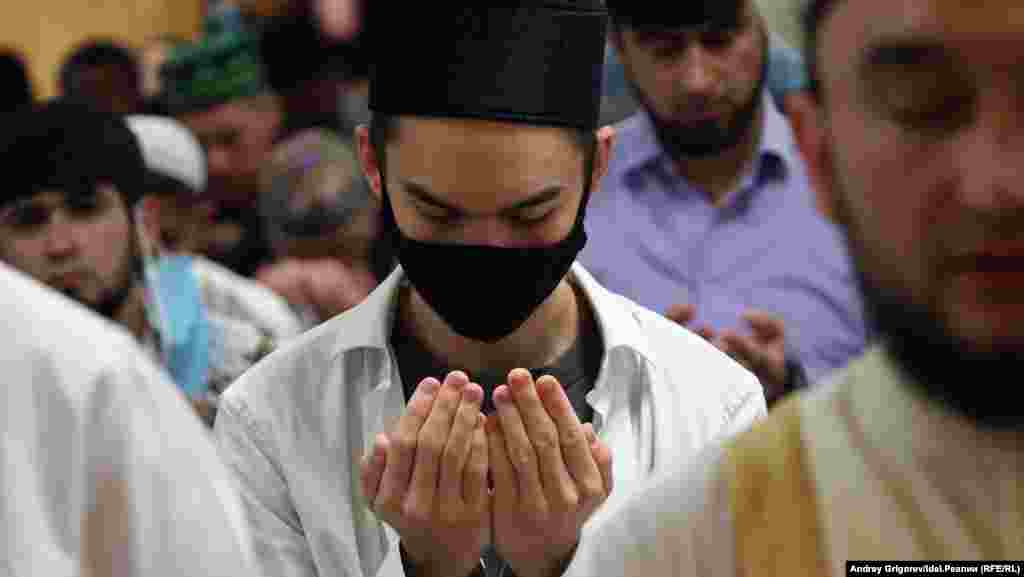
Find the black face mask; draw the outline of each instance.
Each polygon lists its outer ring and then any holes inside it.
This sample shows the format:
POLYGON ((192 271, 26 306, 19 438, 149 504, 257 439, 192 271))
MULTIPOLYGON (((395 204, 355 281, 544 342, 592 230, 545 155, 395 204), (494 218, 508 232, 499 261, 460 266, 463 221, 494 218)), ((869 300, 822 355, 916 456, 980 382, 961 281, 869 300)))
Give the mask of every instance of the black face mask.
POLYGON ((563 240, 553 245, 522 248, 423 242, 409 238, 402 233, 395 222, 387 190, 383 194, 382 229, 411 283, 427 303, 456 333, 467 338, 488 343, 497 342, 519 328, 555 289, 567 273, 587 240, 583 221, 590 188, 589 178, 573 228, 563 240))

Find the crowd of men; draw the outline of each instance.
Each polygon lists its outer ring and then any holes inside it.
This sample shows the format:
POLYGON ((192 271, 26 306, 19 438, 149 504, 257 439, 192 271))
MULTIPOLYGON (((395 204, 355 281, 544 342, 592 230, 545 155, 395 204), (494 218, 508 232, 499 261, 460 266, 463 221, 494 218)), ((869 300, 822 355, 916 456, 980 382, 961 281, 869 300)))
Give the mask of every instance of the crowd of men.
POLYGON ((272 16, 250 17, 247 3, 219 6, 196 39, 156 38, 139 50, 98 38, 74 48, 57 73, 60 96, 41 102, 16 51, 0 52, 0 153, 8 182, 0 196, 0 266, 5 429, 0 451, 0 574, 524 577, 658 575, 846 575, 848 560, 1024 560, 1024 418, 1003 393, 1024 358, 1024 188, 1017 179, 1023 139, 1024 8, 1012 0, 809 0, 803 10, 803 52, 771 33, 754 0, 703 0, 665 5, 599 0, 450 6, 321 0, 280 4, 272 16))

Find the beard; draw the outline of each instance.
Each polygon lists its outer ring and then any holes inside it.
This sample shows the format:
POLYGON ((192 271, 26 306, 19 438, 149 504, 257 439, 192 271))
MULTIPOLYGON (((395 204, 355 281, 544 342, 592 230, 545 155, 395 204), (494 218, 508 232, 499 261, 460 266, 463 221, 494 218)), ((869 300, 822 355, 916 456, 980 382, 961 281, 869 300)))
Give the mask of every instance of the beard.
POLYGON ((921 304, 897 287, 890 287, 876 281, 870 273, 874 266, 859 228, 850 208, 834 165, 833 174, 837 175, 832 185, 837 192, 836 216, 844 225, 865 305, 867 319, 908 381, 928 399, 988 430, 1018 432, 1024 431, 1024 416, 1015 404, 1009 402, 996 383, 1010 384, 1021 367, 1024 356, 1024 343, 981 346, 954 333, 933 306, 921 304))
MULTIPOLYGON (((104 290, 95 301, 86 301, 77 291, 71 290, 64 291, 65 295, 85 305, 92 310, 103 317, 116 322, 119 313, 141 278, 141 257, 140 248, 137 241, 133 241, 126 253, 113 286, 104 290)), ((133 233, 132 238, 136 238, 133 233)))
POLYGON ((768 53, 766 39, 762 57, 762 65, 757 82, 748 100, 738 107, 731 119, 721 118, 685 124, 660 116, 652 102, 627 71, 627 81, 636 100, 650 116, 656 137, 663 148, 673 160, 702 159, 719 155, 738 146, 749 133, 756 119, 767 79, 768 53))

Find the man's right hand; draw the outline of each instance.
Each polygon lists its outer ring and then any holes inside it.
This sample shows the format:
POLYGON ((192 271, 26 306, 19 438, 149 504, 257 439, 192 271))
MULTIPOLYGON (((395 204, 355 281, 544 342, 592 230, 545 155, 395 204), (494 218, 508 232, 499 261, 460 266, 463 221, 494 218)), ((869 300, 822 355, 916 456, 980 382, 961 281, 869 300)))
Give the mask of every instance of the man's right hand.
POLYGON ((361 481, 363 492, 377 516, 397 531, 408 560, 416 566, 418 577, 455 577, 469 575, 479 563, 481 550, 489 539, 488 448, 484 427, 484 416, 479 412, 484 390, 459 370, 447 376, 443 385, 431 377, 421 381, 392 435, 378 435, 372 452, 361 465, 361 481))
POLYGON ((369 272, 351 267, 336 259, 289 259, 263 267, 256 272, 255 278, 284 298, 292 305, 313 308, 321 320, 326 320, 344 312, 362 302, 376 286, 376 281, 369 272))

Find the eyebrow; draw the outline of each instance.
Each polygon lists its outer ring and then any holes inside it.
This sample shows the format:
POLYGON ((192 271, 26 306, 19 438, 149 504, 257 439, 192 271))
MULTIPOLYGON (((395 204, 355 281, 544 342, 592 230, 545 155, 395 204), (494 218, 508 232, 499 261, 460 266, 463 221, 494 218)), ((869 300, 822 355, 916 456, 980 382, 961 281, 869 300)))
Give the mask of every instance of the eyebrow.
MULTIPOLYGON (((401 184, 409 194, 422 203, 444 210, 457 215, 464 215, 465 211, 442 200, 425 187, 412 181, 404 180, 401 184)), ((499 214, 508 214, 534 207, 544 204, 558 197, 563 192, 563 187, 559 185, 554 185, 545 188, 525 199, 503 209, 499 210, 499 214)))

